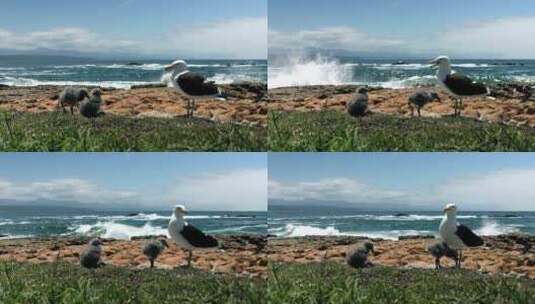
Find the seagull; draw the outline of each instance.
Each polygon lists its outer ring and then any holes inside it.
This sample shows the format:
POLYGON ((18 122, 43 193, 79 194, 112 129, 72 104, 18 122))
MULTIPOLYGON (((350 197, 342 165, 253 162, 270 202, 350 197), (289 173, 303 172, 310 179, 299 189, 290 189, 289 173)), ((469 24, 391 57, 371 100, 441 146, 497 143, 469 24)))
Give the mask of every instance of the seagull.
POLYGON ((226 100, 221 89, 216 86, 213 82, 206 82, 203 76, 189 71, 187 63, 183 60, 177 60, 169 65, 165 66, 165 71, 171 73, 168 82, 175 89, 181 94, 189 98, 187 104, 187 117, 192 117, 196 108, 195 104, 195 100, 210 99, 216 99, 224 101, 226 100))
POLYGON ((460 115, 462 108, 462 97, 472 97, 483 96, 489 94, 489 89, 484 84, 475 82, 468 77, 460 73, 452 71, 448 56, 439 56, 429 62, 432 68, 437 70, 436 76, 440 84, 452 95, 457 99, 454 104, 455 116, 460 115))
POLYGON ((102 101, 100 89, 93 89, 90 94, 89 98, 85 98, 81 103, 79 109, 81 115, 87 118, 92 120, 93 126, 96 126, 96 122, 95 119, 106 114, 100 109, 102 101))
POLYGON ((354 268, 362 268, 373 265, 368 261, 368 256, 370 252, 374 254, 374 248, 373 243, 369 242, 365 242, 363 243, 359 243, 349 247, 346 253, 346 263, 350 266, 354 268))
POLYGON ((80 254, 80 263, 83 267, 91 269, 100 267, 104 264, 101 259, 102 251, 102 241, 97 238, 92 239, 80 254))
POLYGON ((411 108, 411 116, 414 116, 414 106, 416 106, 418 115, 420 118, 421 114, 420 111, 422 107, 424 107, 427 103, 434 102, 432 101, 436 100, 439 102, 441 102, 440 98, 436 92, 418 91, 409 96, 408 101, 408 103, 411 108))
POLYGON ((185 221, 184 216, 188 213, 186 209, 183 205, 178 205, 174 207, 173 213, 168 226, 168 232, 170 236, 178 246, 189 251, 187 267, 191 267, 192 249, 211 248, 218 247, 218 242, 214 237, 204 234, 202 231, 185 221))
POLYGON ((364 87, 357 89, 357 93, 352 100, 348 101, 346 104, 346 108, 348 112, 351 116, 356 117, 364 116, 367 110, 368 106, 368 94, 367 96, 368 89, 364 87))
POLYGON ((473 247, 482 246, 484 243, 482 239, 466 226, 458 223, 456 218, 457 208, 455 204, 447 204, 443 210, 445 215, 440 224, 439 228, 439 232, 442 239, 447 245, 451 249, 458 251, 458 258, 456 262, 456 267, 460 269, 462 260, 462 249, 466 247, 473 247))
POLYGON ((443 240, 438 240, 427 247, 428 252, 434 257, 435 257, 435 269, 439 269, 442 268, 440 264, 440 259, 445 256, 452 259, 457 263, 458 259, 458 255, 456 251, 449 248, 445 241, 441 241, 443 240))
POLYGON ((143 251, 144 255, 149 259, 150 263, 150 267, 153 268, 155 259, 162 253, 164 249, 168 247, 166 240, 162 239, 160 239, 156 241, 153 240, 145 244, 143 251))

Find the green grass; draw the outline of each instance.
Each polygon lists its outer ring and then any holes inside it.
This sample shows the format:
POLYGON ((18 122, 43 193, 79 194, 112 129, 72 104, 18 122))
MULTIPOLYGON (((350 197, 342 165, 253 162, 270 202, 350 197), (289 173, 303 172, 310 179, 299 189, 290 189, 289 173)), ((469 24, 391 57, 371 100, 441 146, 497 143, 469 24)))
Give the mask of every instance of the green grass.
POLYGON ((83 269, 79 266, 64 263, 34 264, 7 262, 0 262, 0 303, 6 304, 19 303, 89 303, 149 303, 266 303, 266 294, 265 281, 260 279, 253 280, 231 276, 216 275, 194 269, 160 270, 133 270, 109 266, 93 271, 83 269))
POLYGON ((73 116, 58 111, 46 113, 26 113, 0 112, 0 151, 85 151, 89 152, 98 151, 263 151, 267 150, 267 128, 239 125, 228 123, 215 123, 199 120, 180 118, 171 119, 163 118, 133 118, 109 115, 99 118, 96 127, 88 120, 78 115, 73 116))
POLYGON ((373 114, 359 119, 351 117, 344 112, 330 111, 326 110, 318 112, 290 112, 270 111, 268 118, 268 134, 270 150, 275 151, 409 151, 413 152, 428 151, 535 151, 535 129, 528 127, 517 127, 494 123, 480 122, 472 119, 459 117, 431 118, 407 118, 389 115, 373 114))
POLYGON ((268 302, 273 303, 338 303, 358 304, 405 303, 417 304, 450 303, 469 304, 474 303, 511 304, 534 303, 535 295, 535 282, 528 279, 516 279, 485 275, 465 270, 444 269, 440 271, 416 269, 403 269, 376 267, 356 270, 338 263, 323 263, 319 264, 274 264, 268 278, 268 302))

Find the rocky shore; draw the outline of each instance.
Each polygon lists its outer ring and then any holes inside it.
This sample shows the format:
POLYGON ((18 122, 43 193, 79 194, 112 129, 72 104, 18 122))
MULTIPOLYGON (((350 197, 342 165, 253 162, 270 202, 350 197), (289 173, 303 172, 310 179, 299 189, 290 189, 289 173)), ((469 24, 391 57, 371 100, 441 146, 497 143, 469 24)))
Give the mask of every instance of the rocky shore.
MULTIPOLYGON (((168 88, 163 85, 153 85, 135 86, 128 90, 123 89, 103 88, 103 110, 107 113, 135 117, 155 117, 170 118, 186 115, 186 100, 172 88, 168 88)), ((228 97, 228 102, 214 100, 198 101, 195 116, 219 122, 233 122, 252 125, 266 125, 267 117, 267 106, 265 100, 267 89, 265 84, 248 82, 221 85, 228 97)), ((46 86, 24 87, 0 86, 0 109, 25 112, 38 112, 57 111, 59 93, 65 88, 61 86, 46 86)))
MULTIPOLYGON (((194 252, 192 263, 193 267, 218 273, 228 273, 251 277, 264 277, 267 267, 267 257, 264 250, 266 245, 266 238, 261 236, 242 235, 226 236, 217 237, 223 245, 218 249, 208 249, 194 252)), ((13 260, 19 262, 44 263, 58 261, 62 261, 79 264, 79 254, 87 243, 87 239, 68 237, 60 237, 58 238, 39 238, 0 240, 0 260, 13 260)), ((148 259, 143 255, 142 250, 147 238, 134 238, 129 241, 125 240, 103 239, 104 264, 132 268, 146 268, 150 266, 148 259)), ((164 251, 155 263, 155 268, 170 269, 185 264, 187 260, 188 253, 169 241, 169 248, 164 251)))
MULTIPOLYGON (((535 236, 513 235, 504 235, 492 237, 484 237, 485 245, 481 247, 468 249, 462 252, 464 256, 463 267, 465 268, 493 274, 502 274, 535 279, 535 236)), ((284 239, 280 238, 268 238, 267 256, 270 262, 308 263, 326 261, 333 261, 344 263, 345 253, 349 245, 367 239, 361 237, 323 236, 284 239)), ((376 239, 372 239, 375 249, 375 254, 370 256, 370 260, 374 265, 407 268, 434 268, 434 259, 426 250, 428 244, 434 240, 430 237, 406 237, 399 241, 376 239)), ((443 266, 454 267, 453 261, 445 258, 441 261, 443 266)))
MULTIPOLYGON (((514 125, 524 125, 535 126, 535 94, 530 93, 535 90, 530 85, 512 83, 492 86, 490 95, 494 97, 494 100, 483 97, 465 99, 462 115, 468 117, 483 121, 503 123, 514 125)), ((272 110, 295 111, 318 111, 326 109, 340 111, 345 111, 345 103, 352 98, 358 86, 344 85, 342 86, 316 86, 294 87, 270 89, 268 95, 268 108, 272 110)), ((411 116, 411 108, 408 104, 408 97, 417 90, 437 91, 442 101, 428 104, 422 108, 422 116, 433 117, 449 116, 453 114, 453 99, 444 91, 438 87, 393 89, 376 87, 369 90, 369 110, 373 112, 409 117, 411 116)))

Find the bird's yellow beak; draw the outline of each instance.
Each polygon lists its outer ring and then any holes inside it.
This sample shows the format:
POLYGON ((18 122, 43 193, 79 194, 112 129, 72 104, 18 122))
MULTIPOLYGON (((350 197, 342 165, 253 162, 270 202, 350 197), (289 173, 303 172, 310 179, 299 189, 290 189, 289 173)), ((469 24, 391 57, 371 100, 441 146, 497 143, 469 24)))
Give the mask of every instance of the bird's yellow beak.
POLYGON ((438 61, 434 60, 430 60, 429 62, 428 60, 428 64, 430 64, 430 67, 433 68, 437 68, 438 66, 438 61))

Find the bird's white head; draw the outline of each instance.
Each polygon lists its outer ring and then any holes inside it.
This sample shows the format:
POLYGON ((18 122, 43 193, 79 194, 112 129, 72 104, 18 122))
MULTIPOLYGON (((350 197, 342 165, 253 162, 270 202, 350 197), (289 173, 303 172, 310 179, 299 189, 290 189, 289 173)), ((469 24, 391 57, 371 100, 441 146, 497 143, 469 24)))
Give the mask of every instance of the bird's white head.
POLYGON ((450 68, 450 62, 448 57, 446 56, 441 55, 430 61, 429 64, 431 64, 431 68, 435 69, 450 68))
POLYGON ((187 214, 188 214, 188 212, 185 206, 181 205, 176 205, 174 208, 174 215, 177 217, 181 217, 187 214))
POLYGON ((165 70, 166 72, 175 71, 176 74, 181 73, 188 70, 188 66, 186 62, 183 60, 177 60, 175 61, 169 65, 165 66, 165 70))
POLYGON ((457 208, 455 204, 451 203, 449 203, 444 207, 443 212, 448 216, 455 215, 457 211, 457 208))

